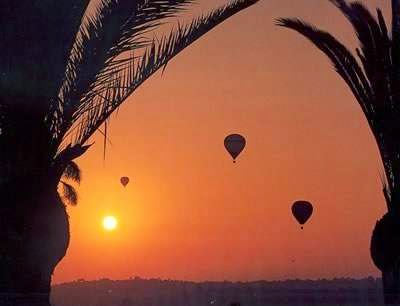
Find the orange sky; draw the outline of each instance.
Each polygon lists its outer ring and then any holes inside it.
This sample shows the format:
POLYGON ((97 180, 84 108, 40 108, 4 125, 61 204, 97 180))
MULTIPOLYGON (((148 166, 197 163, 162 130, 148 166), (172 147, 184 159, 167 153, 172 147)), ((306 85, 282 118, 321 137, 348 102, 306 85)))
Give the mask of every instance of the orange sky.
MULTIPOLYGON (((156 74, 128 100, 112 120, 109 145, 105 164, 102 159, 102 137, 95 136, 96 146, 78 162, 83 172, 83 181, 79 189, 80 201, 78 207, 69 207, 72 241, 66 257, 56 270, 53 281, 57 283, 76 279, 123 278, 134 276, 198 280, 239 280, 335 277, 345 276, 358 277, 378 274, 369 257, 369 238, 375 222, 385 211, 379 176, 381 165, 374 141, 361 112, 350 92, 333 70, 325 57, 301 36, 273 25, 274 17, 299 16, 332 31, 354 48, 355 44, 350 25, 327 0, 262 0, 259 4, 231 19, 195 44, 170 63, 164 75, 156 74), (247 146, 235 166, 223 148, 223 138, 230 132, 239 132, 247 137, 247 146), (291 215, 290 206, 297 199, 309 199, 315 206, 314 214, 302 232, 291 215), (101 218, 107 214, 113 214, 119 218, 120 225, 117 231, 106 233, 101 226, 101 218), (128 175, 132 181, 125 190, 120 186, 119 177, 128 175)), ((373 8, 380 5, 388 13, 388 0, 363 1, 373 8)), ((224 2, 207 0, 199 2, 205 7, 224 2)))

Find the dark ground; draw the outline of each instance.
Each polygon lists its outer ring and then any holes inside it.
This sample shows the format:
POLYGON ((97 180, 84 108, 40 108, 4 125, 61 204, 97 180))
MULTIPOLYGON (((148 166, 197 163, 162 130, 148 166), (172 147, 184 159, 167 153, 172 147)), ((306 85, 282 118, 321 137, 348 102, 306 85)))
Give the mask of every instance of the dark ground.
POLYGON ((258 281, 254 282, 205 282, 199 283, 167 280, 134 278, 129 280, 115 281, 104 279, 96 281, 89 281, 79 280, 75 282, 57 285, 53 287, 52 300, 54 306, 204 306, 208 305, 217 306, 228 306, 234 303, 238 303, 242 306, 275 306, 279 305, 302 306, 328 306, 339 305, 354 306, 359 305, 383 306, 381 294, 381 279, 370 278, 358 280, 350 279, 319 280, 315 281, 303 280, 292 280, 277 282, 258 281))

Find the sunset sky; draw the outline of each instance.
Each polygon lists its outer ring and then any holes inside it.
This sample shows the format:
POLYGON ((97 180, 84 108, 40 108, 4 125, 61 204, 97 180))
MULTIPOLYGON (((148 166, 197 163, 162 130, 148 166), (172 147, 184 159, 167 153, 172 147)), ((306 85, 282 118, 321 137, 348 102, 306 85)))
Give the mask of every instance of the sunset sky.
MULTIPOLYGON (((78 189, 80 198, 78 207, 69 207, 72 240, 67 255, 56 269, 53 282, 58 283, 82 278, 89 279, 109 278, 122 279, 134 276, 194 280, 242 280, 304 278, 360 277, 379 274, 369 257, 369 240, 376 220, 382 216, 385 206, 379 174, 382 168, 375 142, 358 105, 345 84, 334 71, 325 56, 302 37, 288 30, 274 26, 274 18, 298 16, 334 33, 354 49, 356 41, 351 26, 327 0, 262 0, 258 4, 232 18, 187 49, 169 64, 164 74, 158 73, 125 102, 117 115, 112 117, 106 158, 103 162, 101 134, 95 137, 96 145, 78 162, 83 172, 83 181, 78 189), (310 200, 314 205, 314 214, 302 231, 291 214, 290 205, 297 199, 310 200), (231 133, 239 133, 247 137, 247 146, 235 165, 223 147, 224 137, 231 133), (120 223, 115 231, 104 231, 101 220, 107 215, 114 215, 120 223), (119 181, 121 176, 130 176, 131 182, 124 190, 119 181)), ((390 0, 368 0, 363 2, 373 9, 380 5, 388 17, 390 0)), ((200 0, 192 12, 201 12, 224 1, 200 0)))

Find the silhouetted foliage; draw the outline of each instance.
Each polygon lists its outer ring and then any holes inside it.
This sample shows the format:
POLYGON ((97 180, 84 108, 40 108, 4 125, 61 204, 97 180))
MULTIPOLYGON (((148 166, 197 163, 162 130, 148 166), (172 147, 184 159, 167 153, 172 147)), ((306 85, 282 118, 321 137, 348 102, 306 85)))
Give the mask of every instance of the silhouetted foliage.
POLYGON ((385 301, 389 304, 400 304, 400 141, 399 137, 400 133, 400 0, 392 0, 392 30, 390 34, 382 11, 378 8, 376 17, 361 3, 357 1, 335 0, 328 0, 338 8, 352 25, 360 44, 355 55, 332 35, 298 19, 279 19, 276 24, 294 30, 307 38, 330 59, 335 69, 349 87, 357 100, 368 122, 377 143, 383 163, 385 174, 382 179, 384 196, 387 204, 388 212, 376 225, 371 240, 371 256, 376 266, 382 271, 384 285, 385 301))
POLYGON ((393 36, 389 35, 387 26, 381 10, 377 8, 377 15, 376 19, 360 2, 353 2, 349 4, 343 0, 329 0, 337 6, 352 24, 360 43, 360 47, 355 50, 361 65, 353 55, 346 47, 330 34, 300 20, 296 19, 279 19, 278 25, 293 29, 306 37, 318 48, 327 55, 333 64, 335 69, 351 89, 366 117, 377 142, 383 160, 387 181, 384 188, 385 197, 388 201, 388 206, 392 205, 391 197, 398 199, 397 194, 400 190, 400 143, 396 135, 400 132, 400 103, 398 103, 400 95, 400 76, 396 62, 400 62, 400 53, 396 52, 395 36, 396 26, 393 27, 393 36))
POLYGON ((169 18, 176 16, 190 4, 193 0, 101 0, 91 16, 82 18, 89 1, 67 1, 60 1, 26 1, 2 5, 0 42, 2 49, 0 56, 0 115, 1 181, 12 180, 21 176, 36 176, 42 170, 52 168, 60 178, 63 173, 68 177, 70 162, 85 153, 89 146, 86 142, 109 118, 112 113, 148 78, 185 48, 214 27, 236 13, 253 4, 258 0, 236 0, 206 15, 196 18, 188 24, 178 24, 169 33, 157 39, 152 38, 152 33, 169 18))

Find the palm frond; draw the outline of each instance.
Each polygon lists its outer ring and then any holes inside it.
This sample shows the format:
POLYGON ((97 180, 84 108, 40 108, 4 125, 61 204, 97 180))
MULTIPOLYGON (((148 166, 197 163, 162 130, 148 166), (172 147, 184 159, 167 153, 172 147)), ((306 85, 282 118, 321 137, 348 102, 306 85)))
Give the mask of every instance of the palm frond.
POLYGON ((391 199, 392 197, 391 192, 391 188, 389 185, 386 174, 379 171, 379 175, 382 186, 382 190, 385 200, 388 210, 392 209, 391 208, 391 199))
POLYGON ((93 144, 85 145, 76 144, 74 145, 68 144, 66 147, 58 152, 55 157, 52 166, 56 174, 59 178, 61 178, 67 166, 71 162, 75 159, 83 155, 92 145, 93 144))
POLYGON ((302 21, 298 19, 290 19, 282 18, 277 21, 277 25, 294 30, 307 38, 330 59, 335 69, 348 85, 358 101, 363 111, 372 126, 374 123, 374 111, 370 104, 373 94, 371 90, 371 86, 359 64, 352 54, 346 47, 330 34, 302 21))
POLYGON ((69 161, 66 166, 63 175, 63 177, 69 180, 71 180, 79 184, 81 181, 81 171, 79 167, 75 162, 71 161, 69 161))
POLYGON ((90 98, 90 93, 107 75, 110 70, 114 70, 122 60, 117 58, 126 51, 144 47, 148 42, 144 34, 160 24, 164 19, 172 17, 177 13, 183 10, 193 0, 102 0, 96 10, 95 14, 87 19, 82 26, 73 49, 66 73, 66 79, 60 93, 60 99, 63 103, 55 103, 61 114, 54 123, 53 128, 60 142, 75 119, 74 114, 79 106, 90 98))
POLYGON ((70 205, 75 206, 78 204, 78 195, 74 187, 71 185, 63 181, 60 181, 60 182, 62 186, 62 195, 61 195, 65 202, 70 205))
POLYGON ((360 44, 360 49, 356 51, 362 62, 365 73, 370 82, 375 99, 371 101, 375 103, 374 107, 377 112, 379 108, 392 107, 391 76, 392 59, 391 54, 391 42, 388 33, 386 23, 381 11, 377 10, 378 18, 375 18, 364 5, 358 2, 352 2, 349 4, 343 0, 330 0, 333 4, 339 8, 353 26, 360 44))
MULTIPOLYGON (((387 133, 387 107, 382 107, 377 103, 383 103, 378 100, 387 96, 388 88, 380 84, 385 81, 371 76, 373 72, 365 73, 354 57, 348 49, 330 34, 320 30, 298 19, 279 19, 277 23, 279 25, 294 30, 307 38, 330 59, 339 75, 341 76, 350 88, 360 105, 365 115, 373 133, 377 141, 378 147, 381 154, 384 167, 388 182, 388 194, 393 194, 396 184, 395 180, 396 176, 395 155, 396 149, 392 147, 393 142, 388 140, 387 133), (379 95, 377 95, 377 88, 379 88, 379 95), (367 78, 366 74, 372 78, 367 78)), ((361 60, 366 62, 371 60, 369 55, 367 56, 360 55, 361 60)), ((339 4, 344 4, 344 1, 335 1, 339 4)), ((363 63, 365 68, 369 63, 363 63)), ((373 59, 374 63, 377 60, 373 59)))
POLYGON ((147 46, 139 60, 135 60, 135 56, 131 55, 130 59, 116 69, 109 70, 103 76, 107 81, 102 82, 88 94, 89 98, 82 103, 74 115, 77 120, 75 138, 75 143, 85 143, 90 137, 110 116, 139 86, 159 69, 165 67, 168 62, 188 46, 212 29, 233 15, 246 8, 256 3, 259 0, 237 0, 215 10, 207 15, 197 18, 187 25, 179 25, 169 34, 158 40, 154 39, 148 47, 147 46))
POLYGON ((389 191, 384 194, 394 196, 400 186, 398 179, 400 175, 400 146, 396 138, 400 131, 400 126, 398 118, 400 111, 400 34, 400 0, 392 0, 393 17, 392 28, 392 38, 389 36, 386 23, 382 13, 378 8, 377 13, 377 19, 374 18, 364 5, 358 2, 353 2, 349 4, 343 0, 331 0, 342 12, 352 24, 355 30, 361 46, 361 51, 357 50, 373 92, 373 98, 369 103, 373 106, 375 114, 375 122, 373 130, 375 136, 380 150, 388 182, 388 187, 389 191))
POLYGON ((149 32, 156 30, 170 18, 176 16, 190 4, 193 0, 99 0, 94 14, 84 16, 90 0, 51 1, 24 1, 9 1, 0 10, 0 44, 2 48, 0 55, 0 137, 1 157, 0 163, 1 183, 27 177, 50 176, 59 180, 65 171, 67 177, 79 181, 79 175, 71 173, 70 162, 85 153, 90 146, 84 143, 100 125, 105 123, 111 114, 127 97, 138 86, 159 68, 164 67, 169 60, 204 33, 236 12, 256 2, 256 0, 245 0, 235 1, 216 14, 199 20, 191 26, 180 27, 159 44, 148 38, 149 32), (68 133, 77 132, 75 140, 67 138, 68 133), (116 99, 110 102, 108 98, 116 99))

